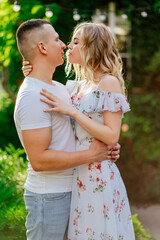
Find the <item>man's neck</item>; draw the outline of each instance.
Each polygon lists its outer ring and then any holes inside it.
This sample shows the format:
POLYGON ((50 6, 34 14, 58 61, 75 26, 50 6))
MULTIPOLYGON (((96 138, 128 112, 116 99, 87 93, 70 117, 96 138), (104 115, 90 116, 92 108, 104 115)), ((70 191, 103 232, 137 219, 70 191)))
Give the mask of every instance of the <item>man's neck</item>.
POLYGON ((55 71, 55 67, 54 66, 50 66, 42 63, 37 63, 33 64, 33 69, 31 73, 30 72, 29 77, 32 77, 40 80, 47 83, 52 85, 53 84, 52 81, 52 77, 55 71))

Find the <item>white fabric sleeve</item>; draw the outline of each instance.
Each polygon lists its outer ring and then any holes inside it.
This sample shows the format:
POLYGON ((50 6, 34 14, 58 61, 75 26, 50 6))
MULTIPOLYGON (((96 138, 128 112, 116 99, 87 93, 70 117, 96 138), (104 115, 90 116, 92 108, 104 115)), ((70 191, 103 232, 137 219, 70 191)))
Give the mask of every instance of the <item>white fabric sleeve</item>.
POLYGON ((21 130, 25 130, 43 128, 52 126, 51 115, 53 113, 47 113, 42 110, 50 108, 50 106, 40 101, 41 94, 34 92, 31 91, 31 92, 25 94, 21 100, 18 111, 18 117, 20 122, 21 128, 21 130))
POLYGON ((104 91, 95 90, 85 95, 84 96, 81 101, 81 103, 79 107, 79 110, 82 112, 102 112, 106 111, 117 112, 121 110, 122 110, 122 118, 124 114, 125 113, 129 111, 130 111, 130 106, 126 98, 123 94, 117 93, 115 93, 104 91))

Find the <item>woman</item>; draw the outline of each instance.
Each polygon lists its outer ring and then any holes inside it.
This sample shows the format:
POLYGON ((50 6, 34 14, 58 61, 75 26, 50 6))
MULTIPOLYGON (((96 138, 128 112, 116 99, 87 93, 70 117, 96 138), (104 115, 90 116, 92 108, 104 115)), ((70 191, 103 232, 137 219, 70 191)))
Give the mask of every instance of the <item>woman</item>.
MULTIPOLYGON (((116 48, 114 40, 109 30, 109 28, 102 24, 88 23, 82 23, 75 28, 72 40, 68 47, 68 63, 66 67, 67 73, 71 72, 73 64, 76 75, 76 79, 81 81, 68 81, 66 86, 71 94, 72 107, 57 97, 43 89, 41 94, 49 99, 42 99, 40 100, 53 106, 53 108, 44 111, 53 111, 68 115, 75 119, 76 147, 77 150, 83 150, 89 148, 90 143, 96 138, 113 147, 118 142, 120 131, 122 117, 124 113, 130 110, 128 103, 125 97, 124 81, 121 75, 122 64, 116 48)), ((68 234, 68 240, 135 240, 128 199, 125 188, 119 172, 115 164, 110 161, 105 161, 100 163, 87 164, 77 167, 74 174, 70 220, 68 234)))

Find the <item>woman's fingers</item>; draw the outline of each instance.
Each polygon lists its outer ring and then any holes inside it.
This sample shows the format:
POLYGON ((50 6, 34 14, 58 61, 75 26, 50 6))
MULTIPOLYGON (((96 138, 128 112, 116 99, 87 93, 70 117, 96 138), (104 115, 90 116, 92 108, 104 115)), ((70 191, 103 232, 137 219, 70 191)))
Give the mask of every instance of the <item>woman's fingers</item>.
POLYGON ((24 77, 25 76, 26 76, 30 74, 30 71, 26 70, 23 70, 24 77))
POLYGON ((51 101, 47 99, 40 98, 40 102, 41 101, 54 107, 58 105, 53 101, 51 101))
POLYGON ((58 99, 58 97, 57 97, 50 92, 42 88, 43 93, 47 94, 47 95, 58 99))
POLYGON ((23 66, 29 65, 30 63, 30 62, 23 59, 23 66))
POLYGON ((55 102, 55 96, 49 93, 44 92, 40 92, 40 94, 44 96, 48 99, 54 102, 55 102))
POLYGON ((23 61, 22 66, 23 64, 22 68, 21 68, 25 77, 29 75, 32 70, 32 65, 28 65, 30 64, 29 61, 25 61, 25 59, 23 59, 23 61))
POLYGON ((32 66, 30 65, 26 65, 28 66, 24 66, 21 68, 25 77, 29 75, 32 70, 32 66))
POLYGON ((50 99, 50 102, 54 103, 55 101, 55 100, 54 96, 51 96, 45 93, 41 92, 40 93, 40 94, 47 98, 49 101, 50 99))
POLYGON ((46 91, 48 90, 42 89, 42 92, 39 93, 44 96, 50 100, 53 101, 59 100, 59 98, 51 93, 51 92, 46 91))
POLYGON ((24 75, 25 77, 29 75, 31 73, 27 71, 27 72, 24 73, 24 75))
POLYGON ((31 71, 32 70, 32 66, 28 65, 30 66, 26 65, 28 66, 22 66, 21 70, 22 68, 22 71, 29 70, 31 71))
POLYGON ((47 112, 58 112, 58 108, 52 108, 48 109, 45 109, 42 111, 47 112))
POLYGON ((26 70, 23 70, 24 75, 25 74, 29 72, 27 68, 26 70))

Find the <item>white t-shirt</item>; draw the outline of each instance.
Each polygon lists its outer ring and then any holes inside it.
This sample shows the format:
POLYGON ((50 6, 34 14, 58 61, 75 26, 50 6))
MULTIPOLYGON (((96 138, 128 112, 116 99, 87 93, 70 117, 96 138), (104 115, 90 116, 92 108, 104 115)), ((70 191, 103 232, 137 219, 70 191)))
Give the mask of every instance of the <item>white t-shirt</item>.
MULTIPOLYGON (((35 78, 26 77, 23 82, 20 88, 18 93, 15 107, 14 116, 15 123, 20 140, 24 148, 21 130, 37 129, 38 128, 52 127, 52 139, 50 144, 49 149, 54 150, 64 151, 71 152, 75 151, 75 139, 70 121, 70 117, 56 113, 46 113, 42 111, 45 109, 50 108, 50 106, 40 101, 43 96, 39 94, 43 88, 51 92, 55 95, 67 102, 70 103, 70 98, 69 94, 64 85, 60 83, 54 81, 55 86, 53 86, 35 78)), ((29 161, 28 166, 28 174, 27 179, 25 184, 25 188, 30 191, 37 193, 47 193, 66 192, 71 191, 72 181, 73 169, 70 169, 58 171, 44 171, 38 172, 34 171, 29 161)))

